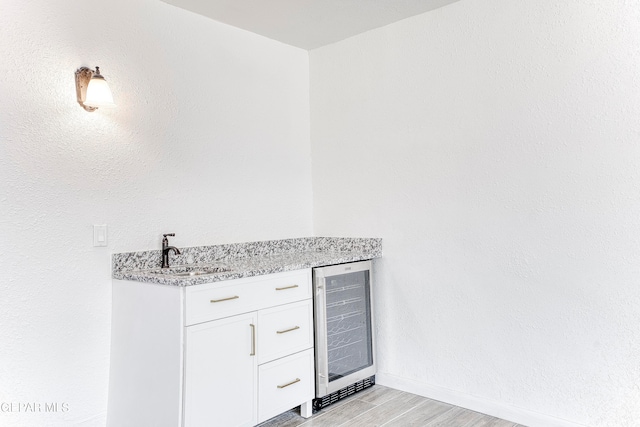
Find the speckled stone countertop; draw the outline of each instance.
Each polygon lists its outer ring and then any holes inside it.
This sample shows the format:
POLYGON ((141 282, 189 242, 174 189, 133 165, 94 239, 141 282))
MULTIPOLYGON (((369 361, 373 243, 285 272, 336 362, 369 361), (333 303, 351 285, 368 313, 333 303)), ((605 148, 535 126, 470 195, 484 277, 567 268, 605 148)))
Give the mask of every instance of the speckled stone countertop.
POLYGON ((158 270, 161 263, 161 250, 113 254, 113 279, 130 280, 182 287, 280 272, 378 258, 382 256, 382 240, 378 238, 348 238, 308 237, 302 238, 195 247, 180 248, 181 255, 170 254, 171 267, 204 265, 226 267, 229 271, 199 276, 179 277, 153 273, 153 270, 158 270))

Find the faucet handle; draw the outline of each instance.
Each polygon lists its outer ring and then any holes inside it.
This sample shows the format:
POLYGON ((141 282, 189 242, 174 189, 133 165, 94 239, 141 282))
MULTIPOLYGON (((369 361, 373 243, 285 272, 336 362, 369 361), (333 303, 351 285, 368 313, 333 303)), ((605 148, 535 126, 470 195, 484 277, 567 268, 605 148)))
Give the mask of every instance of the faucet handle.
POLYGON ((163 234, 163 237, 174 237, 175 235, 175 233, 170 233, 166 234, 163 234))

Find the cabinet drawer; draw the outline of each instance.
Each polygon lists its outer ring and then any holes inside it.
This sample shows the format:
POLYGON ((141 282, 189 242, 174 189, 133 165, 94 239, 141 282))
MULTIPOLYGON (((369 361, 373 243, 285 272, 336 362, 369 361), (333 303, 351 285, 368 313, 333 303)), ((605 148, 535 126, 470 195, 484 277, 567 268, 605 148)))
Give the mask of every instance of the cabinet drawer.
POLYGON ((261 422, 310 400, 314 398, 314 358, 313 351, 311 349, 259 366, 258 417, 258 422, 261 422))
POLYGON ((293 271, 193 286, 187 287, 185 291, 186 326, 256 310, 311 298, 311 269, 293 271))
POLYGON ((313 347, 313 309, 312 300, 308 299, 300 302, 283 305, 260 311, 258 315, 258 363, 261 364, 313 347))

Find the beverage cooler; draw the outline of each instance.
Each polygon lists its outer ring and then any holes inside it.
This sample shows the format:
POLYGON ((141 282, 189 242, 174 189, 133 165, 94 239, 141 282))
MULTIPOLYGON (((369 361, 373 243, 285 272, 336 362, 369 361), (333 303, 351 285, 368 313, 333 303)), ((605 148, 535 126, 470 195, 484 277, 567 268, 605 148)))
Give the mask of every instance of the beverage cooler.
POLYGON ((338 400, 374 384, 376 369, 373 332, 371 269, 372 265, 370 260, 313 269, 316 365, 316 397, 313 407, 320 409, 338 400))

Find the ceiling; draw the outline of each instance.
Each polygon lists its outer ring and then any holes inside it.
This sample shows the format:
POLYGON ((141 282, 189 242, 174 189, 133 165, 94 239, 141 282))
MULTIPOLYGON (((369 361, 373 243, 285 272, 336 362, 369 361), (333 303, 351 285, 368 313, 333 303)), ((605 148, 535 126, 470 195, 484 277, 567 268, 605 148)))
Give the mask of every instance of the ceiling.
POLYGON ((224 23, 256 33, 281 42, 308 50, 339 41, 357 34, 444 6, 458 0, 161 0, 167 3, 194 12, 224 23))

